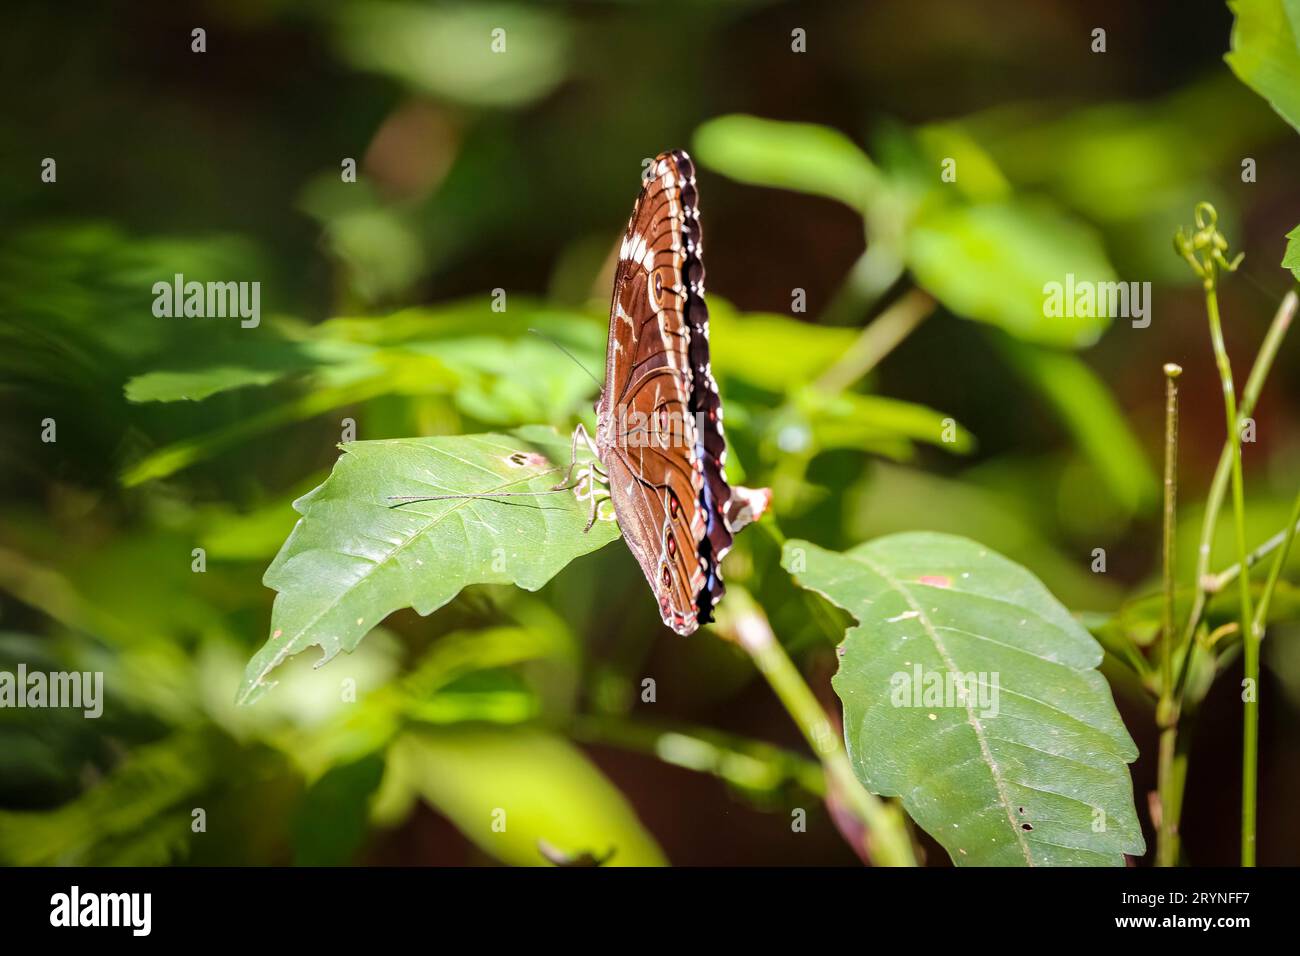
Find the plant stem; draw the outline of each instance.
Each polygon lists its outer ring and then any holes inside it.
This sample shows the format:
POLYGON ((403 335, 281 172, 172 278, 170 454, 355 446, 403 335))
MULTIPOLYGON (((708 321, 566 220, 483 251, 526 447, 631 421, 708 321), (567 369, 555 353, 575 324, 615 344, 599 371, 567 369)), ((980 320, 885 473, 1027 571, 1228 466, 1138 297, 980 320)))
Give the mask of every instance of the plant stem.
POLYGON ((821 799, 827 795, 826 780, 820 764, 796 753, 770 744, 706 728, 683 725, 641 722, 605 716, 588 715, 576 717, 570 729, 572 736, 581 742, 601 744, 651 755, 666 763, 714 776, 736 787, 749 790, 770 791, 792 784, 821 799))
POLYGON ((821 316, 821 323, 827 325, 856 325, 903 273, 903 263, 892 243, 873 237, 868 240, 867 248, 855 263, 843 283, 821 316))
MULTIPOLYGON (((1199 543, 1195 576, 1196 593, 1183 635, 1183 646, 1190 645, 1205 608, 1208 596, 1204 584, 1209 574, 1209 562, 1220 509, 1228 486, 1233 457, 1231 434, 1223 446, 1218 464, 1207 496, 1199 543)), ((1300 297, 1294 287, 1286 294, 1273 318, 1264 340, 1258 352, 1244 388, 1239 413, 1240 418, 1248 417, 1253 411, 1283 339, 1290 326, 1300 304, 1300 297)), ((1239 435, 1239 423, 1232 431, 1232 435, 1239 435)))
POLYGON ((1272 597, 1297 531, 1297 526, 1300 522, 1300 493, 1298 493, 1293 505, 1286 528, 1282 533, 1282 541, 1272 564, 1255 613, 1253 631, 1262 639, 1267 623, 1267 616, 1272 597))
POLYGON ((837 392, 848 387, 868 373, 934 311, 935 300, 920 289, 912 289, 887 308, 864 328, 862 332, 841 358, 818 378, 813 387, 826 391, 837 392))
MULTIPOLYGON (((1300 519, 1274 534, 1247 555, 1246 568, 1248 572, 1252 569, 1266 556, 1288 541, 1300 528, 1300 519)), ((1216 594, 1234 580, 1242 570, 1241 564, 1233 564, 1217 574, 1208 576, 1203 585, 1203 591, 1208 594, 1216 594)))
POLYGON ((1157 863, 1161 866, 1174 866, 1177 862, 1177 836, 1178 814, 1174 798, 1174 784, 1178 714, 1174 703, 1173 646, 1175 641, 1174 606, 1174 558, 1177 480, 1178 406, 1177 378, 1183 370, 1173 363, 1164 365, 1166 393, 1164 479, 1164 497, 1162 562, 1164 601, 1162 628, 1160 697, 1157 709, 1157 721, 1161 729, 1157 788, 1161 809, 1157 840, 1157 863))
MULTIPOLYGON (((1242 573, 1239 577, 1240 618, 1244 655, 1245 677, 1242 777, 1241 858, 1242 866, 1255 866, 1258 743, 1259 647, 1259 635, 1254 631, 1248 575, 1242 573)), ((1212 342, 1223 390, 1227 437, 1232 452, 1231 481, 1235 534, 1238 562, 1245 568, 1247 555, 1245 528, 1244 484, 1242 472, 1240 428, 1231 368, 1223 338, 1214 278, 1212 274, 1205 281, 1205 297, 1212 342)))
POLYGON ((868 852, 874 864, 890 866, 916 866, 916 859, 902 813, 896 805, 887 803, 866 790, 857 779, 838 732, 772 631, 765 614, 755 603, 749 602, 736 618, 735 627, 738 643, 750 656, 798 726, 825 769, 832 790, 843 799, 867 827, 868 852))

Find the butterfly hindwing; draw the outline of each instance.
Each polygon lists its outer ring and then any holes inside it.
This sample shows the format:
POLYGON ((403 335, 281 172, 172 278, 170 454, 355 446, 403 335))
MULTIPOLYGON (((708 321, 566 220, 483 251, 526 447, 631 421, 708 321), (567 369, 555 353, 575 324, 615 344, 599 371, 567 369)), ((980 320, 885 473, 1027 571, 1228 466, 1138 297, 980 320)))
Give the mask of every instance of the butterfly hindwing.
POLYGON ((708 620, 724 589, 718 564, 732 543, 724 512, 732 495, 723 475, 725 452, 720 401, 710 368, 700 225, 693 163, 684 151, 671 151, 656 157, 621 243, 611 306, 605 385, 598 408, 597 446, 609 476, 611 497, 623 534, 657 598, 665 625, 687 635, 708 620))

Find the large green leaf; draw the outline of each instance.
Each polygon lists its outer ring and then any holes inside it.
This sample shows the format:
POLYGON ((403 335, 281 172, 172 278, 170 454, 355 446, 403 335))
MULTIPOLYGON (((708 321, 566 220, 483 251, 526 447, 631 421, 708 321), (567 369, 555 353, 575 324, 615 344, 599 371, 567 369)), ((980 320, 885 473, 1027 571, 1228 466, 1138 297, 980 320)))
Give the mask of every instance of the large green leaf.
POLYGON ((573 559, 603 546, 619 536, 614 522, 601 520, 584 534, 588 511, 571 493, 505 498, 469 498, 394 504, 387 496, 544 492, 563 478, 569 459, 569 442, 549 429, 529 428, 512 435, 493 434, 354 442, 343 445, 344 453, 326 482, 294 503, 302 517, 265 574, 264 582, 279 593, 273 607, 270 639, 249 663, 238 697, 248 703, 272 685, 266 678, 283 660, 316 644, 323 651, 322 664, 342 650, 353 650, 368 631, 397 609, 411 607, 424 616, 444 605, 469 584, 508 583, 536 591, 573 559))
POLYGON ((1096 341, 1111 319, 1103 316, 1049 315, 1046 307, 1048 282, 1065 285, 1070 274, 1076 282, 1111 282, 1116 277, 1099 240, 1090 228, 1047 207, 1015 202, 992 202, 974 205, 934 207, 918 217, 908 237, 907 261, 919 284, 959 316, 994 324, 1023 340, 1055 346, 1084 347, 1096 341))
POLYGON ((857 775, 873 793, 900 796, 907 811, 962 865, 1123 865, 1123 855, 1145 852, 1126 765, 1138 755, 1098 671, 1102 649, 1030 572, 969 539, 934 533, 906 533, 878 539, 841 554, 796 539, 787 543, 782 564, 806 587, 822 594, 859 619, 840 647, 841 663, 833 684, 843 703, 846 741, 857 775), (930 682, 970 675, 967 693, 932 699, 930 682))
POLYGON ((1225 55, 1225 60, 1239 79, 1268 101, 1278 113, 1295 129, 1300 130, 1300 0, 1230 0, 1229 5, 1235 16, 1231 37, 1231 51, 1225 55))
POLYGON ((848 138, 836 130, 820 125, 777 121, 733 113, 710 120, 698 128, 693 139, 693 147, 702 163, 738 181, 754 185, 790 189, 837 200, 863 212, 869 199, 880 186, 881 175, 869 158, 848 138))
POLYGON ((473 726, 444 731, 409 732, 395 741, 389 752, 387 772, 376 811, 381 820, 393 821, 403 817, 413 796, 421 797, 449 818, 468 839, 499 860, 516 865, 547 865, 544 846, 571 858, 589 855, 614 865, 652 866, 666 863, 660 849, 622 796, 579 750, 562 738, 534 729, 473 726))

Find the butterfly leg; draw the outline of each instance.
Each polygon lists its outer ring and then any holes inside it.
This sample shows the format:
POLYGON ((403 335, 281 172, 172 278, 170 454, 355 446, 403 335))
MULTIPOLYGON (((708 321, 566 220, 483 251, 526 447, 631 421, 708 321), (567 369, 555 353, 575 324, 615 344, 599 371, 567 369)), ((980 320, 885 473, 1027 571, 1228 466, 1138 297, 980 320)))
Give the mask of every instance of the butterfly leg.
POLYGON ((553 486, 551 490, 565 490, 573 487, 582 480, 583 475, 580 471, 575 481, 574 471, 578 464, 577 456, 579 439, 584 442, 594 457, 598 460, 599 456, 595 446, 582 423, 578 423, 572 436, 571 455, 571 461, 565 479, 553 486))

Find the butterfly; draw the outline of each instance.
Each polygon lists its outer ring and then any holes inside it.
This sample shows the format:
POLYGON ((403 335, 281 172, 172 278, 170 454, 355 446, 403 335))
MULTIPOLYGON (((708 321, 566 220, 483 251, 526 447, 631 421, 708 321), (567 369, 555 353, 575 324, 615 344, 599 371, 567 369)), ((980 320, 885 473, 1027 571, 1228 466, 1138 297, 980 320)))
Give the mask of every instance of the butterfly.
POLYGON ((771 502, 771 490, 730 487, 724 475, 726 452, 722 406, 710 362, 708 313, 704 298, 703 250, 694 163, 683 149, 660 153, 650 165, 620 244, 609 317, 605 381, 597 404, 594 440, 580 423, 573 433, 570 464, 565 479, 546 492, 493 492, 428 496, 389 496, 390 500, 407 502, 469 497, 520 497, 573 490, 579 499, 592 502, 586 531, 601 517, 616 517, 623 537, 654 592, 664 625, 685 636, 710 620, 725 591, 720 564, 740 528, 761 516, 771 502), (579 463, 579 443, 585 444, 595 458, 579 463))
POLYGON ((580 424, 574 434, 574 461, 579 441, 585 441, 597 459, 577 474, 578 497, 593 499, 593 521, 602 498, 607 494, 623 535, 655 595, 664 624, 684 636, 713 619, 713 611, 725 592, 720 563, 732 545, 735 531, 766 509, 771 492, 730 488, 724 474, 726 451, 722 405, 710 364, 708 311, 705 303, 702 235, 694 164, 685 150, 672 150, 653 159, 621 241, 610 308, 605 383, 597 404, 594 442, 580 424))

